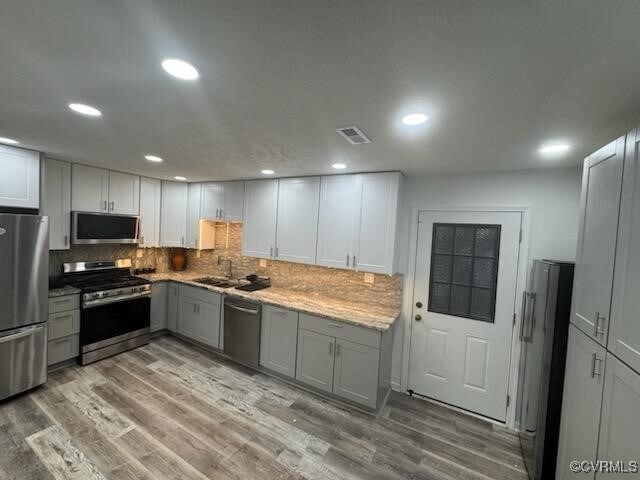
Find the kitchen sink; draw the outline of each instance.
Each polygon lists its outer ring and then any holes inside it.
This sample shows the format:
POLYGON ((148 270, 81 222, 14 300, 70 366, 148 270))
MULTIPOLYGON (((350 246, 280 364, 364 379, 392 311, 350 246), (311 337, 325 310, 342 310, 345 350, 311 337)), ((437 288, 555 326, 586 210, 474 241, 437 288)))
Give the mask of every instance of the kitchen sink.
POLYGON ((206 284, 204 285, 214 286, 222 288, 231 288, 237 286, 237 283, 227 280, 214 277, 205 277, 192 280, 197 283, 206 284))

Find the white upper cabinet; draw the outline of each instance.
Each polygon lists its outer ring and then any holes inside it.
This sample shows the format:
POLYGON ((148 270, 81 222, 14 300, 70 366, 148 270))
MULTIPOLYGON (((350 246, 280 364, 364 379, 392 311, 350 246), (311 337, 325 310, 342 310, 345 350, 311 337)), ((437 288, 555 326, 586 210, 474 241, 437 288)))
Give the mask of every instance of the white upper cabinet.
POLYGON ((640 300, 637 295, 640 290, 640 251, 637 246, 640 238, 640 129, 630 132, 627 137, 620 216, 618 235, 612 308, 608 342, 608 349, 633 368, 640 373, 640 300))
POLYGON ((160 247, 160 223, 161 201, 161 180, 143 177, 140 180, 140 246, 145 247, 160 247))
POLYGON ((109 174, 108 170, 77 164, 73 164, 72 169, 72 210, 77 211, 104 213, 108 213, 109 205, 108 194, 109 196, 109 174))
POLYGON ((396 220, 398 215, 399 192, 401 177, 401 173, 375 173, 361 175, 362 192, 357 253, 354 251, 353 265, 356 269, 375 273, 390 274, 395 273, 395 267, 396 220))
MULTIPOLYGON (((201 218, 209 220, 222 220, 221 212, 223 208, 224 196, 223 185, 219 183, 205 183, 201 185, 201 204, 198 206, 200 210, 197 218, 201 218)), ((190 204, 190 209, 192 208, 190 204)))
POLYGON ((292 178, 279 180, 277 212, 277 233, 275 253, 275 259, 301 263, 314 264, 316 259, 316 249, 320 184, 320 177, 306 177, 302 178, 292 178))
POLYGON ((42 206, 40 213, 49 217, 49 250, 61 250, 70 248, 71 191, 71 164, 66 162, 45 158, 42 164, 42 206))
POLYGON ((221 215, 223 220, 228 221, 242 221, 243 217, 244 181, 232 181, 223 183, 224 198, 221 215))
POLYGON ((139 200, 140 180, 139 176, 112 171, 109 171, 109 212, 114 214, 135 215, 139 215, 139 200))
POLYGON ((609 323, 613 283, 614 265, 623 170, 625 137, 621 137, 585 159, 582 189, 580 230, 578 242, 571 321, 578 327, 601 344, 606 346, 609 323))
POLYGON ((255 180, 245 182, 244 209, 243 254, 247 256, 265 258, 274 258, 276 242, 276 228, 278 193, 278 180, 255 180))
POLYGON ((40 153, 22 149, 0 145, 0 206, 37 209, 40 202, 40 153))
POLYGON ((162 182, 161 209, 161 224, 160 245, 164 247, 186 247, 186 235, 187 223, 186 219, 188 194, 188 185, 184 183, 165 181, 162 182))
POLYGON ((316 264, 325 266, 340 268, 352 268, 353 257, 358 241, 357 236, 360 211, 362 183, 360 175, 337 175, 335 176, 322 177, 321 181, 316 264))

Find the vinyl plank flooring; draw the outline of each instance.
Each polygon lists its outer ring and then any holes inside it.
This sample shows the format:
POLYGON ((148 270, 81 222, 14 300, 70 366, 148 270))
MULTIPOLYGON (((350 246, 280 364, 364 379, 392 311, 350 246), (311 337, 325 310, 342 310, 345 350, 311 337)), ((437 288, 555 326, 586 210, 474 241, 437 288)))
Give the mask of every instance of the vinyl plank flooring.
POLYGON ((73 366, 50 374, 48 385, 0 404, 0 478, 11 480, 94 480, 274 480, 400 480, 517 480, 526 478, 516 436, 511 431, 436 404, 393 393, 379 419, 326 400, 299 389, 275 377, 241 367, 220 356, 171 336, 154 337, 151 344, 85 367, 73 366))

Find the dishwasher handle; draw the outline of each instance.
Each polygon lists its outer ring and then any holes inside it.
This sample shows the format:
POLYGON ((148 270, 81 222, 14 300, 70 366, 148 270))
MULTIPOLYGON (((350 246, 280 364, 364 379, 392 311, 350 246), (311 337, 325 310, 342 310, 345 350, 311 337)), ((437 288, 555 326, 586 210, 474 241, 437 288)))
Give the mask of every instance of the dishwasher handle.
POLYGON ((234 304, 229 303, 225 303, 225 307, 238 311, 254 315, 258 315, 260 313, 259 310, 256 310, 239 306, 234 304))

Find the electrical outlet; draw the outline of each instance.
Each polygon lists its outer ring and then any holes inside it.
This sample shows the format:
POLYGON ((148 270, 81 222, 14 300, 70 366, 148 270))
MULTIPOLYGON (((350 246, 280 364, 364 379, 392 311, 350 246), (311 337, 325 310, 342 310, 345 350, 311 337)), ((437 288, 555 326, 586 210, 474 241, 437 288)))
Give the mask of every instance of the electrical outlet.
POLYGON ((364 281, 365 283, 374 284, 375 280, 375 277, 373 273, 364 273, 364 281))
POLYGON ((143 256, 143 249, 137 249, 136 252, 136 257, 138 258, 142 258, 143 256))
POLYGON ((259 266, 262 267, 267 267, 267 260, 265 259, 260 259, 259 262, 259 266))

